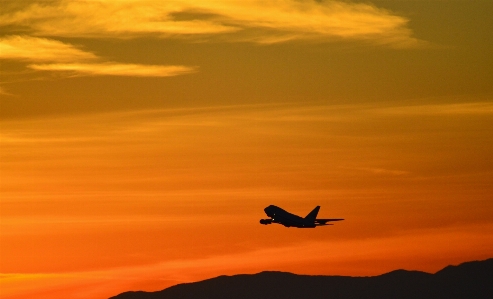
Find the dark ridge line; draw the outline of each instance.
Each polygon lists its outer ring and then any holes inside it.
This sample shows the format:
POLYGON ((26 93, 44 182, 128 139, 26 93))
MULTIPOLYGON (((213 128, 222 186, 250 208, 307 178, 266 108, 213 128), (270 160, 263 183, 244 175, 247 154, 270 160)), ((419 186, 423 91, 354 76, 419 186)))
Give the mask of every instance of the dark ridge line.
POLYGON ((284 299, 313 298, 360 299, 493 299, 493 257, 487 260, 466 262, 453 266, 447 266, 433 274, 420 271, 399 269, 375 276, 345 276, 301 275, 278 271, 264 271, 254 274, 223 275, 196 282, 178 284, 157 292, 131 291, 122 293, 109 299, 193 299, 210 298, 218 299, 235 298, 239 299, 256 298, 280 298, 284 299))

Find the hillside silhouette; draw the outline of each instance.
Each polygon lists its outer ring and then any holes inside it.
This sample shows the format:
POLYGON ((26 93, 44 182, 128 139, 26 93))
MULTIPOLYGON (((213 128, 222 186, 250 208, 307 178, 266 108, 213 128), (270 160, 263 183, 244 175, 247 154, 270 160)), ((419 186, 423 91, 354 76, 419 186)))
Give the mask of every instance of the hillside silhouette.
POLYGON ((222 276, 193 283, 179 284, 157 292, 126 292, 109 299, 231 299, 277 298, 288 299, 312 298, 357 299, 391 299, 459 299, 493 299, 493 258, 489 260, 468 262, 455 266, 448 266, 434 274, 417 271, 397 270, 379 276, 363 277, 335 276, 321 276, 299 275, 282 272, 262 272, 257 274, 247 275, 222 276))

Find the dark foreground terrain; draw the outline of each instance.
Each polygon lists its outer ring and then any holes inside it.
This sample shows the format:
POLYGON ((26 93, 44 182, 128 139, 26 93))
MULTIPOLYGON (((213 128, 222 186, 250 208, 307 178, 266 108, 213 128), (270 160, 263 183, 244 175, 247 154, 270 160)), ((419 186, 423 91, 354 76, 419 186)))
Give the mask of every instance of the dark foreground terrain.
POLYGON ((299 275, 280 272, 266 272, 250 275, 221 276, 203 281, 176 285, 158 292, 125 292, 110 299, 200 299, 204 298, 227 299, 241 299, 272 298, 289 299, 312 298, 327 298, 344 299, 348 298, 361 299, 367 298, 378 299, 405 299, 409 298, 418 299, 453 299, 457 298, 472 299, 493 299, 493 259, 463 263, 457 266, 448 266, 434 274, 416 271, 397 270, 378 276, 369 277, 319 276, 299 275))

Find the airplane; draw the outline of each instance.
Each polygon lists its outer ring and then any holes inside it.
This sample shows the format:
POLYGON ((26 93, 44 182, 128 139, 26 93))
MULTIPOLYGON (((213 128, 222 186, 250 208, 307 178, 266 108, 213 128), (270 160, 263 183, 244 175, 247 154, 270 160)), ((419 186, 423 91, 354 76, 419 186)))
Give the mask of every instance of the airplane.
POLYGON ((307 228, 314 228, 318 226, 334 225, 332 224, 327 224, 327 222, 345 220, 340 218, 326 219, 318 219, 316 218, 320 208, 320 206, 315 207, 307 216, 303 218, 299 216, 290 213, 286 211, 281 208, 274 205, 270 205, 264 209, 266 215, 271 219, 260 219, 260 224, 266 225, 274 223, 282 224, 286 227, 307 228))

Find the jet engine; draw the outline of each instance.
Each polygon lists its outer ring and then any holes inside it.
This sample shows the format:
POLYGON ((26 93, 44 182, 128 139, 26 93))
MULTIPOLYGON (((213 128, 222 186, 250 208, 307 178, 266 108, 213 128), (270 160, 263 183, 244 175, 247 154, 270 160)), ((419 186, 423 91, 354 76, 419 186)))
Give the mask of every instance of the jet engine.
POLYGON ((260 224, 267 225, 272 223, 272 219, 260 219, 260 224))

